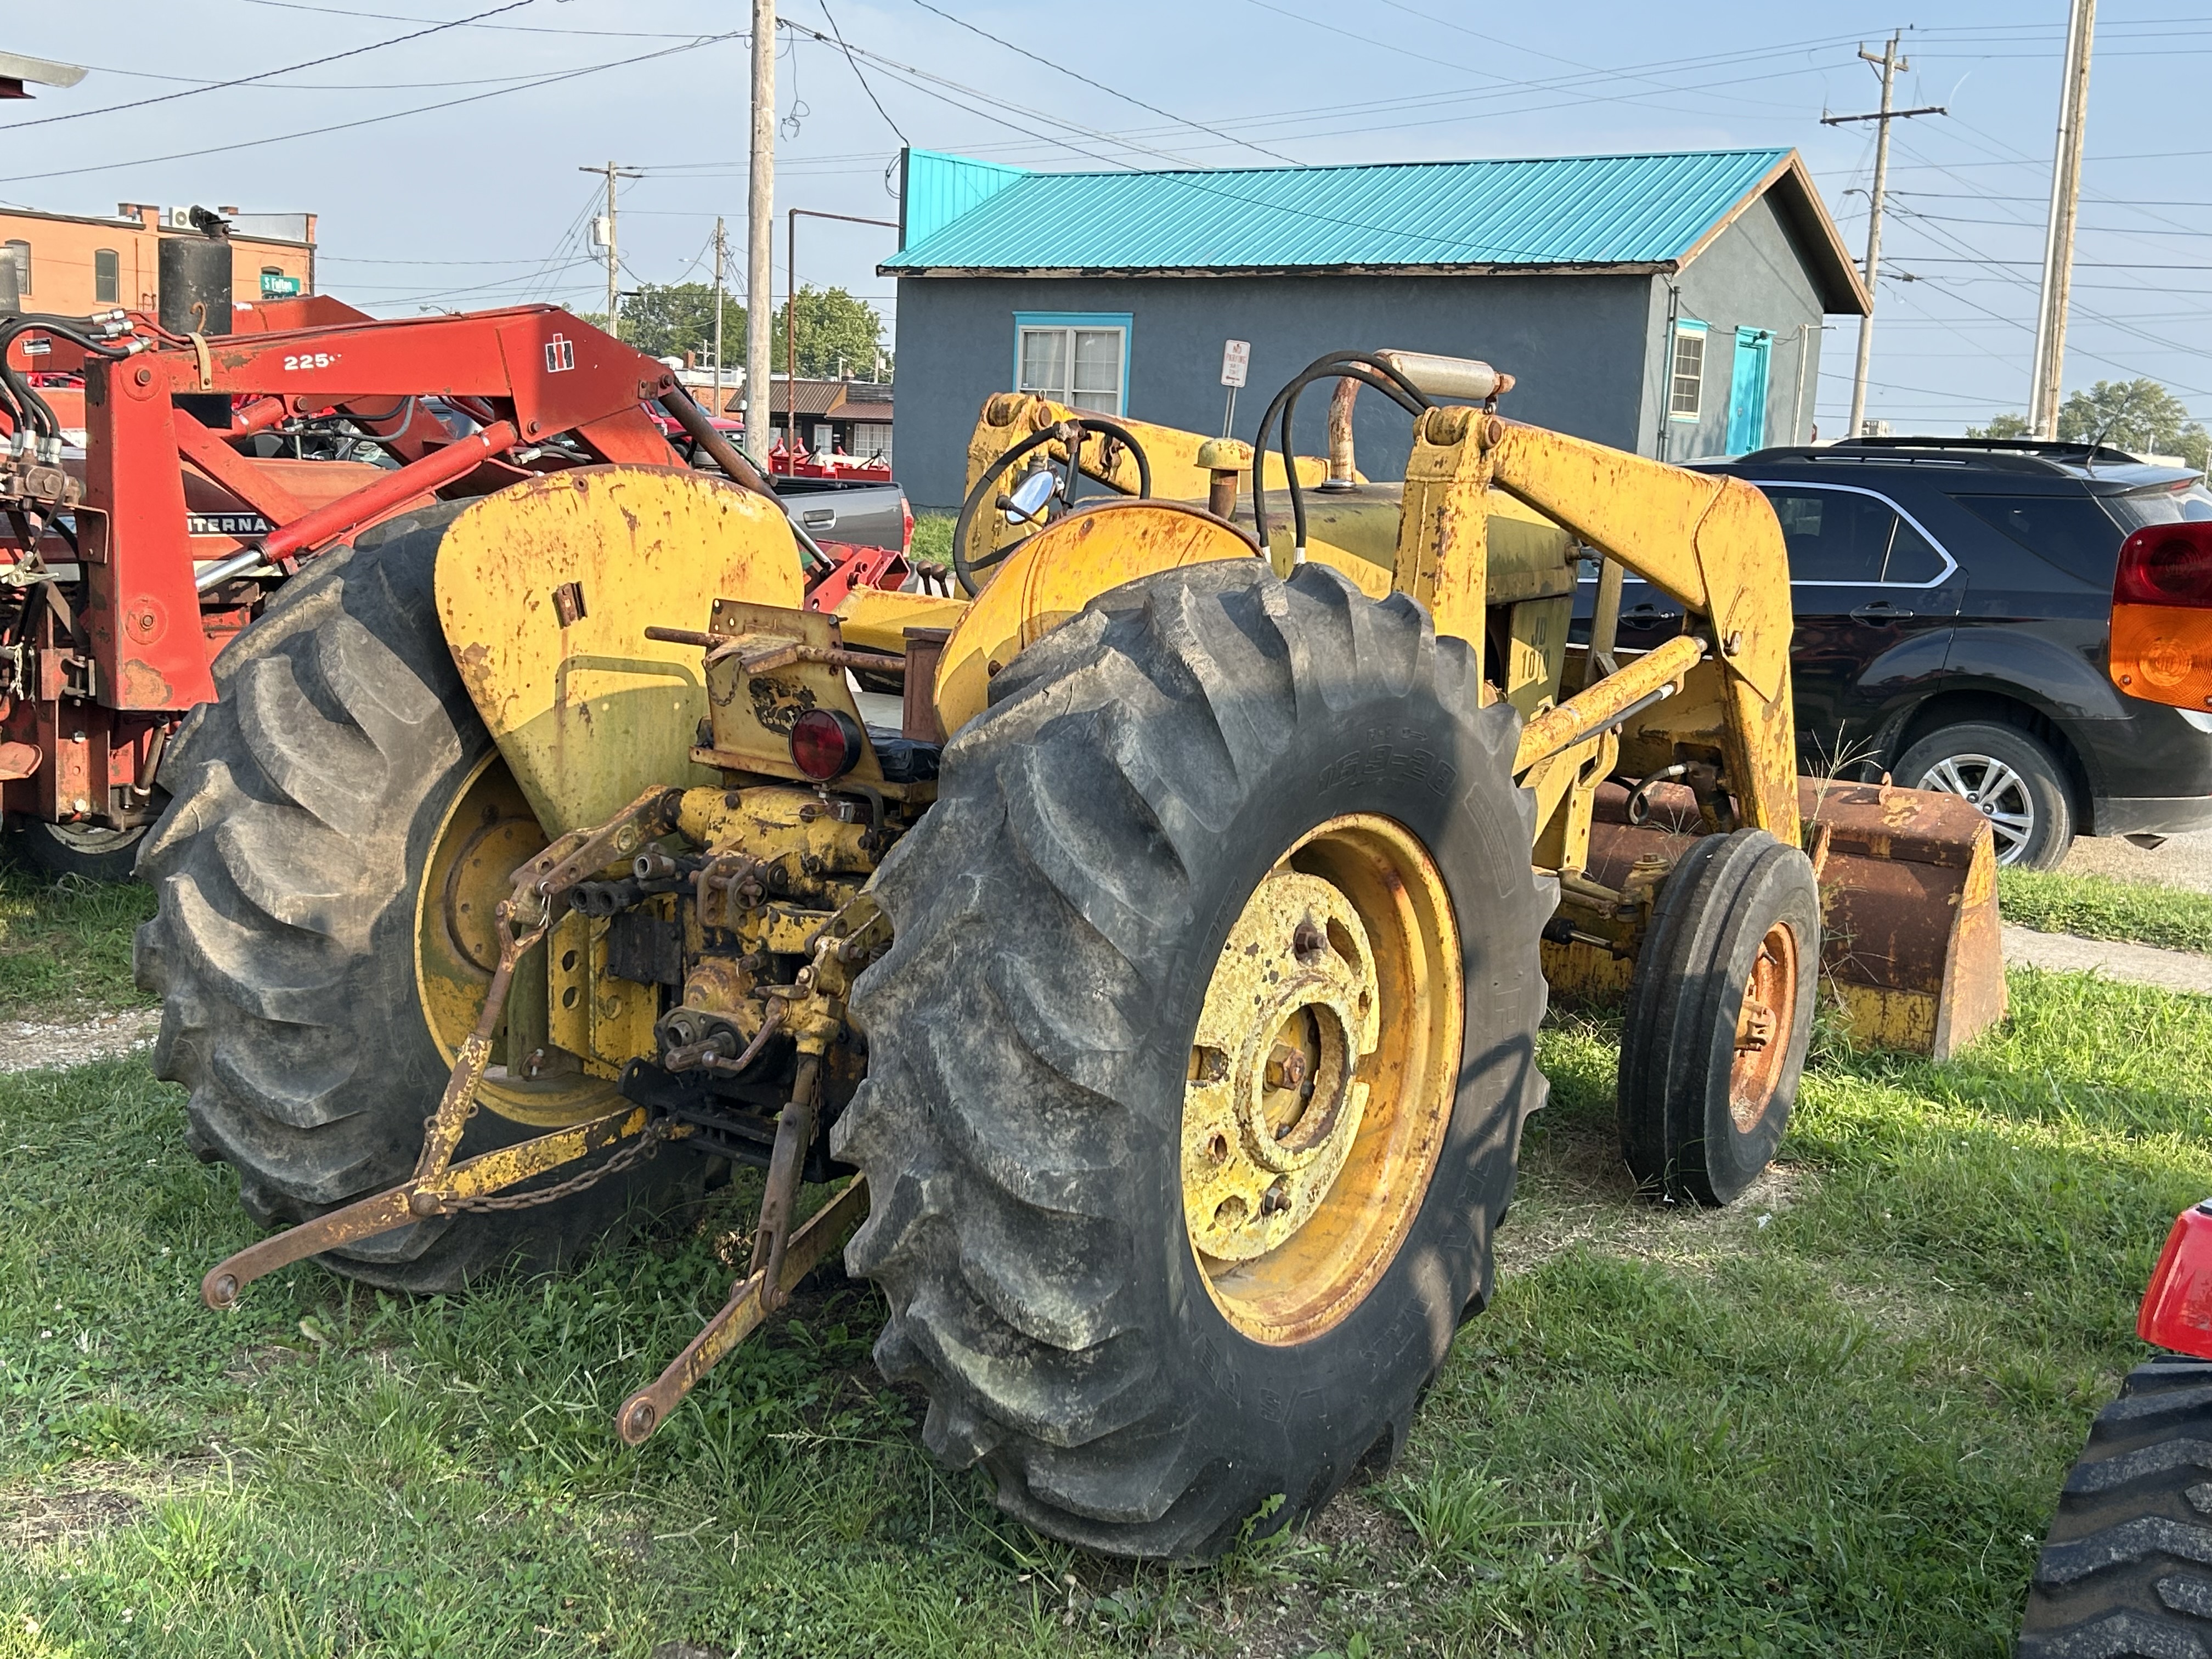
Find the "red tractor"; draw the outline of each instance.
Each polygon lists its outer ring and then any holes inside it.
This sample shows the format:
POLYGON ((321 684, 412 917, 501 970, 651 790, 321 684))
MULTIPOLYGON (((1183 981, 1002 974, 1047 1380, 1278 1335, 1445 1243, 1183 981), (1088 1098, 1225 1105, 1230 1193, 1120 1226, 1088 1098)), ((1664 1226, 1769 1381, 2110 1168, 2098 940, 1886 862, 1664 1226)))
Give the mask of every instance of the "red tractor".
MULTIPOLYGON (((2136 1327, 2142 1339, 2165 1352, 2130 1371, 2118 1398, 2098 1414, 2083 1455, 2069 1473, 2036 1569, 2017 1652, 2025 1659, 2153 1659, 2212 1654, 2212 1200, 2175 1221, 2142 1302, 2136 1327)), ((2198 711, 2212 708, 2212 522, 2186 517, 2200 506, 2185 489, 2175 492, 2172 522, 2136 531, 2122 546, 2116 573, 2108 672, 2130 695, 2198 711)))
MULTIPOLYGON (((226 292, 198 313, 231 320, 233 332, 179 332, 120 309, 84 319, 0 313, 0 811, 21 853, 46 870, 120 879, 161 808, 160 763, 185 712, 216 696, 210 665, 301 562, 431 501, 484 495, 541 472, 602 463, 684 464, 645 405, 654 404, 691 437, 690 451, 763 493, 774 493, 683 391, 668 368, 563 311, 548 305, 381 322, 322 295, 232 309, 226 292)), ((821 549, 793 522, 826 605, 856 582, 896 586, 908 573, 901 556, 875 549, 821 549)))

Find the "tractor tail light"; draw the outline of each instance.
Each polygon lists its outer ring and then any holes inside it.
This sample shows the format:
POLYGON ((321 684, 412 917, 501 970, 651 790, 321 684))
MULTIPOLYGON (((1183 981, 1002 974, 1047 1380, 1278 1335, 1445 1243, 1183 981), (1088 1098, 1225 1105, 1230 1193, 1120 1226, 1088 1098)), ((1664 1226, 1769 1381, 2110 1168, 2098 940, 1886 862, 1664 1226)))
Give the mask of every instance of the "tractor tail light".
POLYGON ((2130 534, 2121 546, 2114 590, 2114 604, 2196 609, 2212 608, 2212 521, 2191 521, 2147 526, 2130 534))
POLYGON ((858 763, 864 751, 865 739, 857 724, 842 712, 817 707, 799 715, 791 729, 789 741, 793 761, 803 775, 816 782, 827 782, 848 773, 858 763))
POLYGON ((2145 1342, 2191 1357, 2212 1358, 2212 1200, 2181 1214, 2170 1232, 2141 1304, 2136 1329, 2145 1342))

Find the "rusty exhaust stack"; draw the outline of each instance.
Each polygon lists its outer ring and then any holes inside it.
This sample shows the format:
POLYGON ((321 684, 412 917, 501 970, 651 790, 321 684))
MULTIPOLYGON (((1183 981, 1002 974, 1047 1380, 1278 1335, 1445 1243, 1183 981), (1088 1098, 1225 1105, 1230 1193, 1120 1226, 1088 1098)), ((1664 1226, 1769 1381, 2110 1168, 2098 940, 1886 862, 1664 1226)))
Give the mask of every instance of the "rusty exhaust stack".
MULTIPOLYGON (((1489 407, 1514 387, 1515 377, 1482 361, 1391 349, 1374 353, 1376 359, 1396 370, 1427 398, 1447 402, 1482 404, 1489 407)), ((1348 376, 1337 380, 1328 413, 1328 475, 1320 489, 1345 492, 1355 487, 1357 476, 1352 422, 1360 382, 1348 376)))

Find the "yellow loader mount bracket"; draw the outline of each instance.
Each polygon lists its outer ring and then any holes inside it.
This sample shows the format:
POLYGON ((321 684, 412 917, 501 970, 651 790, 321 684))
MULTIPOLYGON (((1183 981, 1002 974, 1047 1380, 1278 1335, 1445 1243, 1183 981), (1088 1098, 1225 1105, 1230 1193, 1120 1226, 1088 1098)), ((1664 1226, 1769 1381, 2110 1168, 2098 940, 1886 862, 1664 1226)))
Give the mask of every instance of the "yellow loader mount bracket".
POLYGON ((210 1272, 205 1300, 228 1306, 254 1278, 308 1255, 379 1285, 445 1291, 515 1258, 545 1264, 736 1161, 766 1171, 753 1256, 713 1321, 620 1409, 613 1431, 637 1444, 837 1246, 889 1303, 877 1363, 927 1392, 927 1444, 946 1464, 988 1468, 1003 1506, 1040 1530, 1100 1552, 1190 1559, 1310 1514, 1404 1425, 1465 1314, 1485 1301, 1524 1121, 1546 1098, 1534 1042, 1553 986, 1626 993, 1618 1106, 1624 1159, 1654 1200, 1724 1205, 1760 1178, 1788 1123, 1824 973, 1861 1032, 1942 1055, 2002 1015, 1989 829, 1963 802, 1795 776, 1782 533, 1757 491, 1504 419, 1504 374, 1462 360, 1346 351, 1318 360, 1276 396, 1253 447, 1011 397, 989 401, 971 445, 955 599, 860 589, 832 611, 809 610, 791 528, 767 497, 680 469, 577 469, 428 514, 320 565, 224 657, 229 683, 186 741, 180 793, 146 854, 162 908, 140 939, 141 974, 171 990, 163 1052, 191 1087, 195 1143, 240 1165, 249 1207, 278 1231, 210 1272), (1352 400, 1364 386, 1407 410, 1414 442, 1402 483, 1370 482, 1352 465, 1352 400), (1632 572, 1683 605, 1681 635, 1638 655, 1614 647, 1621 577, 1632 572), (1303 390, 1331 386, 1329 457, 1294 456, 1287 439, 1303 390), (1578 580, 1594 565, 1596 611, 1586 641, 1569 637, 1578 580), (256 914, 283 947, 249 950, 256 914))

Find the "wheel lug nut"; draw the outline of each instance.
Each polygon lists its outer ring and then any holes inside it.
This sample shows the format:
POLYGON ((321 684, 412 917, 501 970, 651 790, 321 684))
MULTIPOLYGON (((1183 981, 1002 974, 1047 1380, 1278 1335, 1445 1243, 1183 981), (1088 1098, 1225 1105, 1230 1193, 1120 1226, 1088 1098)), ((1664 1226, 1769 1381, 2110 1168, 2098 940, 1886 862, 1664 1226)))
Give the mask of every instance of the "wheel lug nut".
POLYGON ((1309 1062, 1303 1053, 1285 1044, 1279 1043, 1274 1046, 1264 1070, 1267 1087, 1297 1089, 1306 1082, 1309 1075, 1309 1062))
POLYGON ((1319 955, 1326 945, 1326 938, 1322 929, 1310 920, 1298 924, 1293 933, 1292 945, 1294 954, 1302 959, 1310 959, 1319 955))

